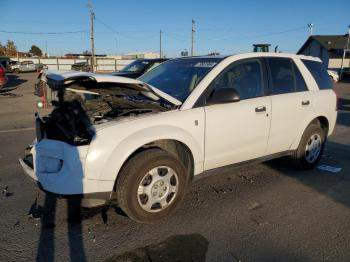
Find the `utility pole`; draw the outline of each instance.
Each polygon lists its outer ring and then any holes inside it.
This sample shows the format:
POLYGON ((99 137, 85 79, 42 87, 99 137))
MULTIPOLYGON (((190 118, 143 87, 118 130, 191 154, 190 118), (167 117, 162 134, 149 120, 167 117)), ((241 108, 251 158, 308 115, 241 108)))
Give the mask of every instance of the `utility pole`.
POLYGON ((45 49, 46 57, 48 57, 48 50, 47 45, 47 41, 45 41, 45 49))
POLYGON ((313 34, 313 28, 314 24, 313 23, 309 23, 311 24, 308 24, 309 34, 311 37, 313 34))
POLYGON ((159 50, 160 58, 162 58, 162 30, 160 30, 160 39, 159 37, 160 41, 159 46, 160 49, 159 50))
POLYGON ((116 56, 118 53, 118 49, 117 46, 118 48, 117 42, 117 38, 115 38, 115 52, 116 56))
POLYGON ((344 65, 344 61, 346 57, 346 53, 350 53, 350 24, 348 27, 347 42, 346 46, 344 46, 343 54, 342 58, 340 74, 340 79, 341 81, 343 77, 344 65))
POLYGON ((93 8, 92 3, 90 0, 87 5, 90 11, 90 15, 91 31, 91 64, 92 72, 94 72, 95 60, 94 40, 94 21, 95 15, 93 11, 93 8))
POLYGON ((195 37, 194 39, 195 35, 195 22, 193 18, 192 21, 192 30, 191 45, 191 56, 194 56, 194 51, 195 37))

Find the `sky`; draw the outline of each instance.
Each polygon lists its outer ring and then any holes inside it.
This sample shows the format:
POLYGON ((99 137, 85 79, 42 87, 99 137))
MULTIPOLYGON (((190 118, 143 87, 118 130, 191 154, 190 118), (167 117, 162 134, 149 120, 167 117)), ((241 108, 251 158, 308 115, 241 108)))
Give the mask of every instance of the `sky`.
MULTIPOLYGON (((159 31, 163 30, 162 39, 163 52, 169 57, 179 56, 181 51, 191 49, 191 22, 193 18, 196 24, 195 43, 195 55, 203 55, 212 52, 227 54, 250 52, 254 43, 270 43, 273 49, 277 44, 279 51, 295 53, 307 39, 309 33, 307 26, 310 22, 314 24, 313 34, 346 34, 350 21, 350 0, 336 0, 332 1, 318 0, 279 0, 230 0, 195 0, 189 1, 143 0, 92 0, 95 17, 95 53, 100 54, 122 54, 138 51, 148 51, 159 52, 159 31)), ((8 40, 14 40, 19 51, 28 51, 32 45, 36 45, 51 55, 62 55, 66 53, 80 53, 91 48, 89 11, 87 7, 87 0, 47 0, 43 1, 35 0, 0 0, 0 42, 4 43, 8 40), (54 34, 32 34, 34 33, 56 33, 54 34)))

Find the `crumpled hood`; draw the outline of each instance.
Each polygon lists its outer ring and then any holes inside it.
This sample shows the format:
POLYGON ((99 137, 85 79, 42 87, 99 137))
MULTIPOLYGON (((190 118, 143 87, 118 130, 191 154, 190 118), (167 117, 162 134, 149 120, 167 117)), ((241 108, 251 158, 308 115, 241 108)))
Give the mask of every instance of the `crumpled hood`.
POLYGON ((105 74, 99 74, 87 72, 71 71, 59 71, 46 71, 47 84, 54 90, 59 90, 72 83, 79 80, 87 80, 89 79, 98 83, 111 83, 122 84, 132 89, 142 92, 146 96, 154 100, 159 100, 157 99, 162 98, 175 105, 180 106, 182 102, 166 93, 146 83, 139 80, 124 77, 105 74))

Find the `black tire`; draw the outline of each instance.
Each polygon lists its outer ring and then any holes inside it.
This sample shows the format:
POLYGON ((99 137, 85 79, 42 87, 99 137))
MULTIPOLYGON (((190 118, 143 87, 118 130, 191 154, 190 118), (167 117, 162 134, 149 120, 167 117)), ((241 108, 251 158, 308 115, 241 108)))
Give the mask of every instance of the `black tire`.
POLYGON ((303 134, 298 147, 292 154, 292 158, 296 168, 306 170, 314 168, 318 163, 321 158, 326 140, 326 131, 321 127, 319 123, 311 123, 306 129, 303 134), (308 153, 306 149, 307 144, 310 140, 312 136, 314 136, 317 135, 321 138, 321 148, 319 154, 311 161, 313 162, 308 161, 307 158, 308 153))
POLYGON ((185 195, 191 181, 182 162, 173 155, 160 149, 148 149, 137 154, 128 160, 117 177, 116 188, 117 199, 119 207, 133 220, 142 223, 151 223, 159 220, 167 216, 175 210, 185 195), (161 166, 167 166, 171 168, 176 172, 178 179, 178 190, 170 204, 162 210, 155 213, 144 210, 139 202, 138 188, 145 175, 151 170, 161 166))
POLYGON ((12 71, 16 74, 19 74, 20 73, 19 69, 15 69, 12 71))

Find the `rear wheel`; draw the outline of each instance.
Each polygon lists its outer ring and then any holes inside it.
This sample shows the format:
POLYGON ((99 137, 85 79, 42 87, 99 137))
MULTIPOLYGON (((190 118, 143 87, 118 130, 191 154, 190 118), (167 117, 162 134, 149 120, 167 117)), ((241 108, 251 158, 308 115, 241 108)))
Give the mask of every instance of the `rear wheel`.
POLYGON ((292 157, 297 167, 301 169, 311 169, 316 166, 320 159, 323 151, 326 139, 326 131, 319 125, 321 124, 312 123, 305 130, 298 147, 293 153, 292 157))
POLYGON ((185 168, 181 161, 174 156, 160 149, 150 149, 139 153, 133 157, 126 163, 118 177, 116 187, 117 198, 120 208, 132 219, 138 222, 145 223, 151 223, 160 219, 172 213, 182 200, 188 188, 190 180, 185 168))

